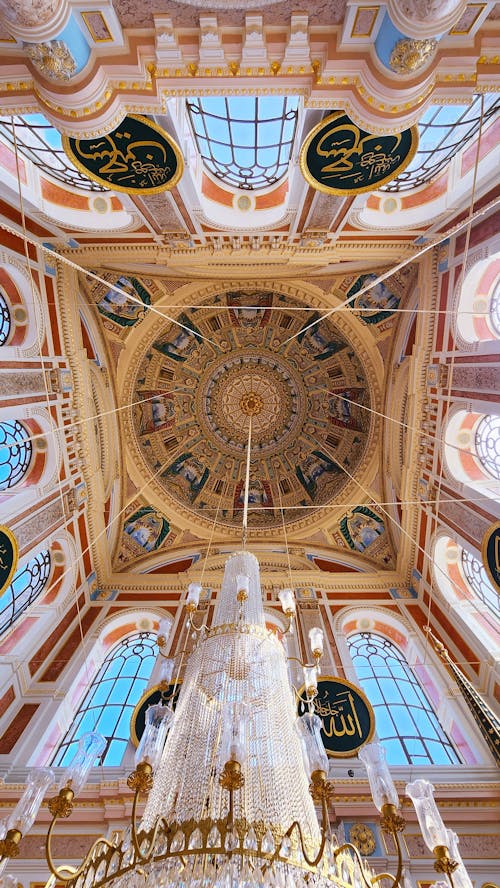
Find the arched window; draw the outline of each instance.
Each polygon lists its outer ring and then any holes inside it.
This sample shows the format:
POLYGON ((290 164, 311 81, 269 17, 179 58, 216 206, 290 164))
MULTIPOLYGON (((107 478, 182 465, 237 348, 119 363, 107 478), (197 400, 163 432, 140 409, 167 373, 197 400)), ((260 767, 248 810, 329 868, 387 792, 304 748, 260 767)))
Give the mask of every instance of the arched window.
POLYGON ((147 686, 157 655, 155 645, 156 633, 135 632, 111 648, 96 675, 51 763, 56 766, 64 766, 72 761, 80 736, 89 731, 97 731, 106 737, 107 745, 101 757, 101 765, 119 766, 130 738, 130 721, 134 708, 147 686))
POLYGON ((88 191, 104 191, 104 188, 76 169, 69 160, 62 146, 61 135, 43 115, 38 113, 0 117, 0 138, 13 148, 17 147, 20 153, 26 157, 32 162, 45 174, 71 186, 88 191), (15 141, 13 131, 13 123, 15 128, 15 141))
POLYGON ((487 258, 476 262, 469 270, 460 285, 460 297, 457 313, 457 328, 460 335, 467 343, 494 341, 500 339, 500 253, 496 252, 487 258))
POLYGON ((15 623, 19 617, 40 595, 47 583, 51 570, 51 557, 48 549, 40 552, 15 574, 12 581, 0 598, 0 636, 15 623))
POLYGON ((381 188, 385 191, 409 191, 435 179, 455 155, 476 136, 482 121, 484 128, 488 121, 493 119, 499 108, 498 98, 493 94, 486 94, 483 101, 482 96, 478 93, 468 105, 447 105, 439 106, 431 105, 424 113, 419 122, 419 146, 414 158, 407 168, 388 184, 381 188))
POLYGON ((11 318, 8 304, 0 287, 0 346, 4 345, 8 340, 11 330, 11 318))
POLYGON ((480 421, 476 428, 475 437, 475 447, 477 456, 484 470, 490 474, 495 479, 500 480, 500 416, 489 415, 485 415, 480 421))
POLYGON ((377 733, 386 750, 388 762, 393 765, 413 764, 418 765, 446 765, 460 762, 454 748, 441 727, 432 706, 400 649, 387 638, 372 632, 361 632, 348 637, 349 650, 358 679, 375 711, 377 733))
POLYGON ((298 98, 271 96, 263 97, 229 96, 195 98, 187 102, 188 112, 198 151, 206 168, 219 179, 236 188, 250 190, 267 187, 277 182, 286 173, 294 140, 298 113, 298 98))
POLYGON ((30 435, 27 429, 18 420, 11 420, 0 423, 0 491, 13 487, 22 480, 29 468, 32 456, 32 445, 29 439, 30 435))
POLYGON ((487 606, 497 618, 500 614, 500 595, 493 587, 481 562, 469 552, 462 548, 461 557, 463 571, 466 579, 475 596, 487 606))
POLYGON ((445 455, 449 469, 458 481, 468 484, 488 496, 497 498, 500 493, 500 429, 500 416, 464 410, 459 410, 452 416, 447 425, 445 435, 445 455))
POLYGON ((493 651, 500 643, 500 596, 491 583, 481 562, 475 555, 448 536, 441 535, 437 538, 434 548, 434 572, 437 585, 448 602, 452 604, 455 610, 462 618, 464 622, 483 642, 489 651, 493 651))

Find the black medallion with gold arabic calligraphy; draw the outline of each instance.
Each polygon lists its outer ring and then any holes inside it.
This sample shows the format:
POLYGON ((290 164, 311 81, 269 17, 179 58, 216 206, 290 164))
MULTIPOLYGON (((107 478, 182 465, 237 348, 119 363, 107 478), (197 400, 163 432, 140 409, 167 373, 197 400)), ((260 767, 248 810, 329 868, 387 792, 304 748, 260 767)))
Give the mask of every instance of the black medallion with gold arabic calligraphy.
POLYGON ((16 570, 18 559, 18 546, 16 538, 10 530, 6 527, 0 525, 0 594, 2 594, 9 585, 16 570))
POLYGON ((500 521, 489 527, 483 538, 482 545, 482 556, 484 566, 494 588, 500 592, 500 521))
MULTIPOLYGON (((321 734, 327 755, 331 757, 352 757, 363 745, 371 740, 375 727, 375 718, 373 710, 368 700, 362 691, 349 681, 333 676, 323 676, 318 682, 318 693, 314 700, 314 711, 321 719, 323 723, 321 734)), ((298 709, 300 716, 306 711, 306 704, 300 701, 298 709)), ((300 692, 301 697, 305 696, 303 687, 300 692)))
POLYGON ((130 733, 133 744, 137 747, 142 737, 145 728, 146 718, 146 713, 149 706, 159 704, 168 705, 175 711, 181 689, 182 679, 175 683, 170 683, 166 689, 160 684, 147 688, 136 705, 132 714, 130 724, 130 733))
POLYGON ((135 194, 152 194, 171 189, 179 180, 183 171, 183 159, 179 148, 173 139, 155 123, 140 115, 128 115, 112 132, 90 139, 80 139, 64 136, 62 140, 65 152, 76 167, 92 180, 110 189, 135 194))
POLYGON ((309 184, 317 190, 338 195, 357 194, 374 190, 395 178, 412 161, 418 146, 418 128, 415 126, 400 133, 376 135, 363 130, 342 111, 337 111, 324 118, 309 134, 302 146, 300 154, 301 171, 309 184))

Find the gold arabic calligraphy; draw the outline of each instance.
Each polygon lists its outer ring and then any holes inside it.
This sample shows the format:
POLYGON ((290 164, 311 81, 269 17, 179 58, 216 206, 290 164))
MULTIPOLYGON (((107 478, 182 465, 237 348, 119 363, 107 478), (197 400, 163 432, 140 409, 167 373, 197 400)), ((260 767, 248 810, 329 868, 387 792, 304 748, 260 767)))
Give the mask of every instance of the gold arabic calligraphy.
POLYGON ((330 702, 322 703, 318 696, 315 700, 315 710, 321 718, 323 722, 323 731, 328 738, 334 737, 352 736, 357 733, 360 739, 363 739, 363 734, 353 697, 349 690, 342 694, 338 694, 336 698, 338 702, 332 705, 330 702))
POLYGON ((8 550, 4 544, 0 544, 0 569, 6 571, 10 570, 10 566, 11 566, 9 562, 4 560, 3 556, 9 556, 8 550))
POLYGON ((80 158, 86 158, 94 162, 100 176, 111 182, 136 188, 144 188, 160 185, 172 179, 172 168, 167 163, 167 154, 166 145, 159 140, 141 139, 130 141, 132 137, 129 132, 116 131, 91 142, 76 140, 75 147, 80 158), (83 147, 88 144, 88 148, 83 147))
POLYGON ((381 137, 371 134, 366 134, 363 138, 360 130, 355 124, 345 124, 334 125, 328 129, 317 143, 316 152, 319 157, 333 158, 321 168, 321 178, 327 179, 336 177, 341 180, 351 180, 356 183, 377 178, 386 174, 394 167, 398 165, 401 159, 400 153, 394 154, 401 141, 401 134, 383 137, 387 139, 394 139, 394 144, 391 151, 387 154, 382 148, 381 137))

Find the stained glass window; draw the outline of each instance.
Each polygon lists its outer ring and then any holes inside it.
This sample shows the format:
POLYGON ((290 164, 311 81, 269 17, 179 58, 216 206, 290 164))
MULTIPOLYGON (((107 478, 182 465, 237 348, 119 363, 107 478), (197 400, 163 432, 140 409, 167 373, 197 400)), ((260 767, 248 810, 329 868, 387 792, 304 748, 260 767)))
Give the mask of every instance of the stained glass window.
POLYGON ((490 300, 490 304, 489 313, 492 326, 500 339, 500 282, 498 282, 494 290, 490 300))
POLYGON ((51 559, 49 550, 42 550, 22 568, 16 572, 11 583, 0 597, 0 636, 15 623, 19 617, 39 596, 43 590, 49 578, 51 567, 51 559))
POLYGON ((500 595, 493 587, 481 562, 465 549, 462 549, 461 556, 463 572, 470 587, 478 598, 492 611, 494 615, 498 618, 500 614, 500 595))
POLYGON ((441 727, 432 706, 401 651, 388 639, 373 632, 362 632, 348 637, 349 649, 359 682, 374 709, 377 734, 386 750, 388 763, 394 765, 445 765, 458 763, 459 759, 454 748, 441 727))
MULTIPOLYGON (((17 147, 20 153, 26 157, 32 162, 44 173, 55 179, 68 185, 89 191, 104 191, 105 189, 78 171, 69 160, 62 146, 61 135, 41 113, 13 115, 17 147)), ((13 149, 15 148, 12 127, 12 120, 10 116, 5 118, 0 117, 0 138, 8 143, 13 149)))
POLYGON ((59 747, 51 765, 65 766, 72 761, 80 736, 89 731, 96 731, 106 738, 106 747, 101 756, 101 765, 119 766, 130 738, 130 722, 134 708, 147 686, 157 655, 155 633, 136 632, 120 642, 110 650, 83 700, 70 728, 59 747))
POLYGON ((18 420, 11 420, 0 423, 0 490, 11 488, 20 482, 28 470, 32 456, 32 446, 27 429, 18 420))
POLYGON ((500 416, 486 415, 478 424, 475 435, 475 445, 477 456, 484 470, 496 479, 500 480, 500 416))
POLYGON ((4 345, 7 341, 11 330, 11 318, 8 304, 0 288, 0 346, 4 345))
MULTIPOLYGON (((479 130, 481 119, 481 95, 475 95, 471 104, 461 105, 430 106, 419 121, 419 146, 414 158, 407 168, 388 184, 381 188, 385 191, 405 191, 416 188, 436 178, 456 153, 475 137, 479 130)), ((483 128, 500 109, 500 100, 493 94, 484 94, 483 121, 483 128)))
POLYGON ((254 97, 232 96, 195 98, 188 101, 187 106, 198 150, 206 167, 213 175, 236 188, 250 190, 266 187, 276 182, 286 173, 295 134, 298 111, 298 98, 275 96, 254 97))

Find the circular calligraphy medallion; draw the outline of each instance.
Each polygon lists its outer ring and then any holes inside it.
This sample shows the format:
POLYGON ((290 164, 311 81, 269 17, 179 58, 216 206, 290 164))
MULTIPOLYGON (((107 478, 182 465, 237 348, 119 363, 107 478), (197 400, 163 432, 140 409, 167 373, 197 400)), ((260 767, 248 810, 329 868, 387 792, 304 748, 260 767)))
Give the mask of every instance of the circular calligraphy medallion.
POLYGON ((130 730, 131 740, 136 748, 140 741, 145 728, 145 722, 146 712, 149 706, 162 702, 171 706, 174 712, 177 704, 181 688, 182 680, 178 680, 177 687, 174 683, 170 684, 166 690, 159 684, 146 689, 136 705, 132 714, 130 724, 130 730))
POLYGON ((500 590, 500 521, 489 527, 483 538, 482 545, 482 557, 484 566, 493 586, 496 590, 500 590))
POLYGON ((109 189, 134 194, 154 194, 173 188, 183 174, 183 159, 179 148, 171 136, 155 123, 144 117, 130 114, 112 132, 90 139, 81 139, 63 136, 62 141, 65 152, 76 167, 92 180, 109 189))
POLYGON ((18 561, 18 546, 16 538, 10 530, 4 526, 0 526, 0 595, 8 587, 16 570, 18 561))
MULTIPOLYGON (((323 722, 321 734, 327 755, 331 757, 351 757, 366 743, 370 741, 375 729, 375 717, 371 704, 361 689, 347 680, 332 676, 322 676, 318 683, 318 693, 314 700, 314 710, 323 722)), ((300 701, 298 709, 301 716, 306 709, 305 704, 300 701)), ((304 688, 299 693, 303 696, 304 688)))
POLYGON ((307 136, 300 151, 300 167, 305 178, 312 187, 323 192, 340 195, 356 194, 373 191, 395 178, 412 161, 418 146, 418 126, 393 134, 372 134, 363 130, 342 111, 338 111, 323 119, 307 136))

